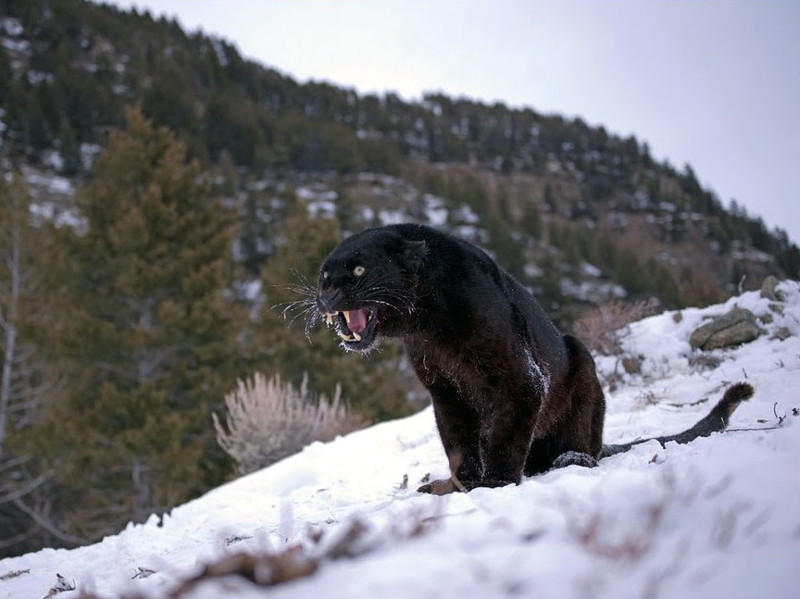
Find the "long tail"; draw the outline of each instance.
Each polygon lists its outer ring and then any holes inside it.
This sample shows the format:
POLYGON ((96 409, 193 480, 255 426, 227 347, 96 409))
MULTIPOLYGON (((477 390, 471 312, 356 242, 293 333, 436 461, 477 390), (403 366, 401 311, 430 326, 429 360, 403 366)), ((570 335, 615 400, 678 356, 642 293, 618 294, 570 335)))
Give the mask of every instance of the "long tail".
POLYGON ((603 446, 600 457, 606 457, 627 451, 636 445, 652 440, 656 440, 663 446, 671 440, 682 444, 688 443, 697 438, 707 436, 714 432, 722 431, 727 427, 731 414, 735 411, 741 402, 750 398, 755 391, 749 383, 736 383, 727 389, 722 398, 706 416, 689 429, 675 435, 641 439, 628 443, 603 446))

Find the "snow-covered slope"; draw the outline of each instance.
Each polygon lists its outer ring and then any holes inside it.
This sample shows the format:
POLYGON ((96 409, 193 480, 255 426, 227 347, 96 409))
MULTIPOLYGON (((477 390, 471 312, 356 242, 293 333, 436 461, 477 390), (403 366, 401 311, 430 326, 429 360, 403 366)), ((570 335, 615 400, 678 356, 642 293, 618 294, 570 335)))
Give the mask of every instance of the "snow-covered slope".
MULTIPOLYGON (((793 414, 800 406, 800 284, 784 283, 780 288, 787 300, 776 306, 752 293, 731 299, 726 305, 659 315, 634 324, 623 342, 627 353, 644 356, 640 375, 624 375, 616 390, 608 395, 607 442, 682 430, 707 412, 727 383, 745 379, 756 387, 756 395, 733 415, 730 431, 684 445, 645 443, 627 453, 603 460, 597 469, 571 467, 525 480, 520 486, 481 490, 439 498, 414 492, 423 476, 446 477, 446 463, 429 409, 407 419, 381 424, 327 444, 316 444, 274 466, 224 486, 143 525, 133 526, 94 545, 71 550, 48 550, 0 561, 0 598, 40 598, 64 588, 58 598, 78 597, 82 591, 103 598, 124 596, 167 597, 179 583, 225 555, 278 553, 297 543, 315 560, 316 573, 266 590, 235 575, 204 581, 181 592, 180 597, 359 597, 402 598, 568 597, 777 598, 794 596, 800 586, 800 416, 793 414), (737 349, 712 352, 721 362, 715 369, 692 364, 688 336, 703 320, 737 305, 751 309, 762 321, 766 334, 737 349), (356 544, 359 556, 335 559, 330 549, 356 519, 367 527, 356 544)), ((601 358, 598 366, 606 374, 619 368, 615 359, 601 358)))

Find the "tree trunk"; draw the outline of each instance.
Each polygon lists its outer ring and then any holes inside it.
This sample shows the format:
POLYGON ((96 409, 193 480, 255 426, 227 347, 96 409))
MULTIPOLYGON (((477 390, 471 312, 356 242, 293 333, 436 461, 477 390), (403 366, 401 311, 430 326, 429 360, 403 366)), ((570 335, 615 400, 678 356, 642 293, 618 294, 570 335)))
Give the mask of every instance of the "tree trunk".
POLYGON ((0 310, 0 325, 4 331, 4 348, 2 370, 2 379, 0 383, 0 465, 3 461, 5 441, 7 437, 9 422, 9 413, 12 394, 12 379, 14 374, 13 369, 16 351, 17 332, 16 323, 20 290, 20 223, 17 222, 18 214, 17 200, 12 192, 10 199, 11 203, 10 242, 5 259, 10 273, 10 286, 5 310, 0 310))

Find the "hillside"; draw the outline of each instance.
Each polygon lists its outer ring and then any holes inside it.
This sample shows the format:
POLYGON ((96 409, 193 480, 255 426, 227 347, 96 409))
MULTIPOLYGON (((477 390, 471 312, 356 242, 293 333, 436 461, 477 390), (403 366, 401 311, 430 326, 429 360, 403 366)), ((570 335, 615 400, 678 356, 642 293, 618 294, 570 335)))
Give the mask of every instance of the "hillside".
MULTIPOLYGON (((622 340, 623 354, 642 356, 641 374, 625 375, 609 398, 606 441, 612 442, 683 429, 698 419, 731 381, 748 380, 757 393, 734 414, 730 430, 685 445, 646 443, 588 469, 573 466, 524 480, 521 485, 442 497, 422 496, 413 490, 424 477, 447 473, 430 408, 407 419, 384 423, 326 444, 316 444, 271 467, 221 487, 196 500, 93 545, 69 551, 51 549, 0 561, 0 597, 37 597, 64 592, 59 596, 109 599, 113 597, 263 597, 265 590, 251 580, 273 585, 269 597, 328 596, 332 589, 346 597, 486 597, 543 595, 565 597, 680 597, 779 598, 789 596, 799 583, 800 523, 795 505, 800 489, 796 460, 800 446, 795 388, 800 370, 800 284, 786 282, 778 288, 786 300, 774 303, 748 292, 721 305, 661 314, 633 324, 622 340), (700 323, 735 306, 752 310, 761 320, 766 334, 736 349, 710 352, 704 366, 689 346, 689 335, 700 323), (780 341, 782 327, 792 335, 780 341)), ((615 358, 602 358, 599 369, 607 377, 616 371, 615 358)))
POLYGON ((198 496, 234 477, 234 465, 216 441, 211 415, 225 412, 224 396, 241 379, 259 371, 299 385, 307 377, 310 403, 341 388, 343 401, 363 420, 377 422, 409 415, 428 404, 397 343, 386 343, 362 361, 344 353, 328 330, 305 330, 297 301, 315 278, 321 260, 344 236, 369 226, 404 221, 432 224, 483 246, 532 291, 563 331, 571 330, 610 300, 673 310, 723 301, 740 290, 757 289, 765 277, 800 279, 800 248, 733 203, 728 210, 710 189, 703 189, 691 167, 655 162, 646 143, 557 115, 435 94, 410 102, 392 94, 363 96, 334 84, 300 83, 274 69, 243 58, 231 42, 182 30, 174 21, 81 0, 0 1, 0 373, 0 556, 13 555, 38 548, 83 546, 198 496))

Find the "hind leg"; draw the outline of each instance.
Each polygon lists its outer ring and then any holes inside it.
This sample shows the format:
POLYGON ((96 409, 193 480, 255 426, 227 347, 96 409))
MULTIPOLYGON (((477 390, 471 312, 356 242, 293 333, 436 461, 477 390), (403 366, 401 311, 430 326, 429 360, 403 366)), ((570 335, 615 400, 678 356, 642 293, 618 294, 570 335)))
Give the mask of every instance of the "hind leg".
POLYGON ((578 339, 570 335, 565 335, 564 340, 569 358, 569 368, 563 379, 552 388, 542 407, 534 433, 534 438, 526 464, 525 473, 531 475, 544 472, 554 467, 561 467, 573 464, 593 466, 602 449, 602 436, 605 408, 605 402, 602 389, 597 378, 595 363, 590 353, 578 339))

